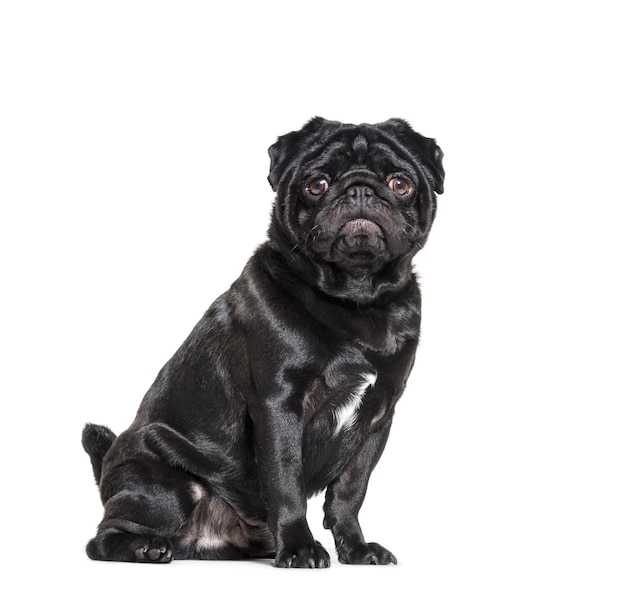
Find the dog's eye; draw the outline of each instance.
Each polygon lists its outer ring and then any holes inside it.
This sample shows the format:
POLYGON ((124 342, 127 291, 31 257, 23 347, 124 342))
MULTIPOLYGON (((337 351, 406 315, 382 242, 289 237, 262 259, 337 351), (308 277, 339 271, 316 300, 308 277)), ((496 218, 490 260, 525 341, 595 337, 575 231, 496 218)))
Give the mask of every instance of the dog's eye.
POLYGON ((329 185, 328 180, 321 178, 320 179, 316 179, 311 182, 307 187, 309 193, 315 196, 320 196, 325 193, 328 189, 329 185))
POLYGON ((398 177, 394 177, 389 180, 388 185, 391 190, 398 196, 404 196, 408 194, 411 190, 411 186, 409 182, 402 178, 398 177))

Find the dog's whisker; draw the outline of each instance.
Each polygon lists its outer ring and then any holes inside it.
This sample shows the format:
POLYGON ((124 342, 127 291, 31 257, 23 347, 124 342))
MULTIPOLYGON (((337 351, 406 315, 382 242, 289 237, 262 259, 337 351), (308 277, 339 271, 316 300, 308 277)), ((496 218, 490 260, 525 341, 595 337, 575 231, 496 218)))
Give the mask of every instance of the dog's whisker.
MULTIPOLYGON (((312 229, 308 232, 304 242, 305 246, 306 246, 314 231, 319 228, 319 224, 311 228, 312 229)), ((317 237, 317 234, 313 239, 314 241, 317 237)))

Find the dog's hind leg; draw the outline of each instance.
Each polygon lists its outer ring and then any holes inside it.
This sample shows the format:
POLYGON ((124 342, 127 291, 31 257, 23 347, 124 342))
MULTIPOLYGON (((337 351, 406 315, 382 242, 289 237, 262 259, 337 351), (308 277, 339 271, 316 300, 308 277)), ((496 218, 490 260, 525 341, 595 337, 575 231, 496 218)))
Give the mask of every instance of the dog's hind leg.
POLYGON ((104 505, 104 517, 98 528, 97 535, 87 544, 86 553, 91 559, 100 560, 159 563, 171 561, 174 555, 171 538, 185 522, 192 510, 194 503, 188 488, 189 478, 187 474, 168 467, 155 460, 147 459, 130 459, 106 471, 101 486, 104 505))

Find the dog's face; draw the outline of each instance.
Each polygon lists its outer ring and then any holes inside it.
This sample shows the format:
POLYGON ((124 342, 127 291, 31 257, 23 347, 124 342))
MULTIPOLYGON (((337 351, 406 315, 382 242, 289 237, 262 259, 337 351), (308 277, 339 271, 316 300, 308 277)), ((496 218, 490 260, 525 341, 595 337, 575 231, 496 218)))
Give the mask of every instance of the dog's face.
POLYGON ((271 166, 269 180, 277 195, 270 233, 272 239, 319 288, 332 295, 364 302, 372 300, 387 288, 401 284, 411 273, 410 260, 424 244, 436 212, 436 193, 443 192, 442 152, 433 141, 415 132, 403 120, 393 120, 377 125, 347 125, 315 118, 301 130, 283 136, 270 148, 271 166))

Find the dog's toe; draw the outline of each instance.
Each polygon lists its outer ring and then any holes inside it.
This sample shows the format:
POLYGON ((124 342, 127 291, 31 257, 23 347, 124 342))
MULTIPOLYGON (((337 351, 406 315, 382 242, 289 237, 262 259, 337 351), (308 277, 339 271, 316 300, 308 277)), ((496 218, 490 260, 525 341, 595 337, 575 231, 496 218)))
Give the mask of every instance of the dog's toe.
POLYGON ((338 550, 339 562, 347 564, 383 565, 392 564, 397 564, 397 559, 392 553, 377 543, 361 543, 349 548, 344 546, 342 550, 338 550))
POLYGON ((153 537, 142 543, 135 549, 135 557, 138 562, 157 563, 166 563, 171 561, 173 557, 173 550, 171 544, 161 537, 153 537))

